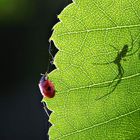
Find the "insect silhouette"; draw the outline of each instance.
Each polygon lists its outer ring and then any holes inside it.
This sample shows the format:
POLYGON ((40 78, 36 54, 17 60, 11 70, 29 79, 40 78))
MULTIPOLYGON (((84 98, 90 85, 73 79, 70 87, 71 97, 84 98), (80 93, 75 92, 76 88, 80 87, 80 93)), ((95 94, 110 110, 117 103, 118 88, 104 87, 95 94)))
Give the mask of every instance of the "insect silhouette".
POLYGON ((111 84, 113 88, 106 94, 102 96, 95 100, 98 100, 106 96, 107 96, 113 92, 114 92, 114 91, 119 83, 120 83, 122 78, 124 74, 124 69, 121 64, 122 59, 123 60, 126 61, 125 57, 135 54, 139 49, 140 48, 140 44, 139 46, 134 52, 130 53, 128 52, 131 52, 133 49, 133 40, 132 42, 130 50, 129 47, 127 44, 124 45, 120 51, 116 48, 113 46, 112 47, 118 52, 116 57, 113 61, 105 63, 95 63, 93 64, 100 65, 104 65, 114 63, 116 65, 117 65, 118 74, 116 76, 112 81, 111 83, 106 86, 111 86, 111 84), (113 84, 115 81, 116 83, 113 85, 113 84))

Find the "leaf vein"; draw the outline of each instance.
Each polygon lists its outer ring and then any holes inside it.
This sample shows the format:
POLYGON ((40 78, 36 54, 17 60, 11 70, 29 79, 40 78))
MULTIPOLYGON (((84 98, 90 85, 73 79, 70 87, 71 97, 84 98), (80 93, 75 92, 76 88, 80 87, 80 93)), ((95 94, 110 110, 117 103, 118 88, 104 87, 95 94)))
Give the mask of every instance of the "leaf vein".
MULTIPOLYGON (((81 89, 90 88, 96 87, 108 84, 112 82, 112 80, 109 81, 101 82, 102 83, 98 83, 94 84, 96 83, 86 86, 77 87, 69 89, 66 91, 62 91, 64 92, 68 92, 81 89)), ((139 76, 140 76, 140 73, 138 73, 136 74, 125 77, 124 77, 120 80, 125 80, 139 76)), ((115 81, 115 82, 119 80, 120 79, 117 79, 113 81, 115 81)), ((63 93, 61 92, 60 92, 58 93, 63 93)))
POLYGON ((62 36, 74 34, 79 34, 88 32, 99 31, 105 31, 117 29, 128 28, 140 27, 140 24, 133 24, 135 25, 130 25, 122 26, 124 25, 120 26, 117 26, 105 28, 89 29, 85 30, 81 30, 69 32, 67 32, 60 34, 55 35, 57 36, 62 36))
POLYGON ((67 134, 62 136, 63 137, 56 138, 56 140, 58 140, 62 138, 67 137, 71 135, 73 135, 87 130, 92 129, 99 126, 109 123, 115 120, 117 120, 124 117, 132 114, 138 111, 140 111, 140 108, 138 108, 134 110, 119 116, 111 119, 103 122, 101 123, 96 124, 89 127, 83 128, 85 129, 78 130, 74 132, 70 133, 67 134))

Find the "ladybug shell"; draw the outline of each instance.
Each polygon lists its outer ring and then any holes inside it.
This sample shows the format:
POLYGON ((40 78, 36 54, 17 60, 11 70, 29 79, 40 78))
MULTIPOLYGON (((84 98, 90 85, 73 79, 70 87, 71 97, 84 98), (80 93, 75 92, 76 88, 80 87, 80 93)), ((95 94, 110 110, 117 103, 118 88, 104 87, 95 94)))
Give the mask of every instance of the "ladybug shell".
POLYGON ((39 87, 42 95, 43 95, 43 97, 53 98, 55 95, 55 89, 54 84, 49 80, 44 78, 46 77, 44 76, 43 75, 39 83, 39 87))

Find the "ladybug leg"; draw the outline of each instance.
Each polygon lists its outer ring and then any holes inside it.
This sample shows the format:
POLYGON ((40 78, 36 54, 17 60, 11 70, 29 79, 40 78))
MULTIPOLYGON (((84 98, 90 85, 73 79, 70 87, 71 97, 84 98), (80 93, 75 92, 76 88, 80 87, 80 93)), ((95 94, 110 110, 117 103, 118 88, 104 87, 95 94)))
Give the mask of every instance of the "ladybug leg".
POLYGON ((49 112, 48 114, 48 109, 45 102, 42 102, 43 106, 44 109, 48 117, 50 117, 49 112))

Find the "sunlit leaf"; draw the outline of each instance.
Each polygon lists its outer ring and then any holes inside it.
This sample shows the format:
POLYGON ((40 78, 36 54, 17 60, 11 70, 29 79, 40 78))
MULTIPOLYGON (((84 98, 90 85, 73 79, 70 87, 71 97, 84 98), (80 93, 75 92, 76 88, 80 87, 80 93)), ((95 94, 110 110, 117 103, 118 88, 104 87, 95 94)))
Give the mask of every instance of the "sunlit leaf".
POLYGON ((49 75, 49 79, 54 83, 56 90, 56 96, 52 99, 42 99, 48 103, 48 108, 53 111, 50 117, 50 121, 53 125, 49 131, 50 140, 127 140, 133 140, 140 139, 140 48, 140 0, 76 0, 71 4, 65 8, 59 16, 60 22, 55 25, 53 34, 51 38, 59 49, 54 62, 57 68, 49 75), (125 44, 128 48, 123 51, 125 44))

